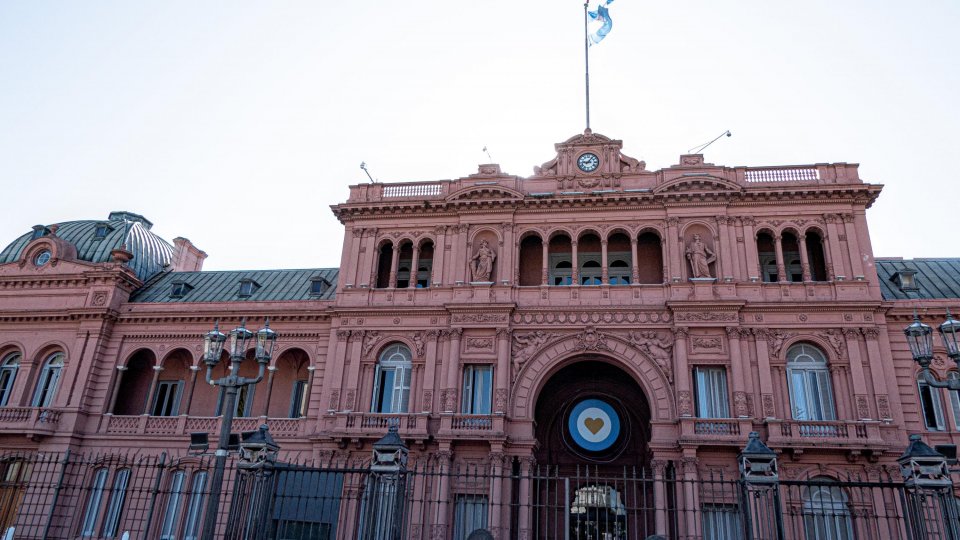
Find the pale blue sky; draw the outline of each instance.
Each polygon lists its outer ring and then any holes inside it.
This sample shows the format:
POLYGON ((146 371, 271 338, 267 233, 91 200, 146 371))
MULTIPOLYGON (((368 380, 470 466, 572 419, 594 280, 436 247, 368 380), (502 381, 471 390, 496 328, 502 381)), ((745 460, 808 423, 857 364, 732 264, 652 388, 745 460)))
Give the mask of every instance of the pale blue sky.
MULTIPOLYGON (((583 130, 582 2, 570 0, 451 2, 57 2, 1 0, 0 5, 0 179, 6 204, 0 218, 0 243, 5 244, 37 223, 105 218, 110 210, 126 209, 148 216, 163 237, 186 236, 209 253, 207 269, 337 266, 343 232, 328 208, 346 198, 348 184, 367 181, 358 164, 365 160, 374 176, 385 182, 455 178, 475 172, 485 144, 506 172, 525 176, 554 155, 553 144, 583 130)), ((877 256, 960 256, 955 233, 940 241, 931 233, 955 227, 960 192, 954 163, 960 143, 960 32, 960 3, 953 1, 672 1, 617 0, 611 7, 614 30, 591 54, 594 131, 624 140, 624 150, 655 169, 675 164, 680 153, 729 129, 735 134, 706 150, 707 161, 727 165, 776 165, 841 161, 861 163, 861 177, 887 186, 869 216, 877 256)))

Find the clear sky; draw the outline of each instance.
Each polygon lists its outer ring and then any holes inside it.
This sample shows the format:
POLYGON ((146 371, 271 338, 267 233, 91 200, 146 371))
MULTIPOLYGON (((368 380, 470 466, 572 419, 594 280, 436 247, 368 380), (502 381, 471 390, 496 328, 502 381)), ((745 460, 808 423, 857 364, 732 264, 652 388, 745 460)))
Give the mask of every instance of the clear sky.
MULTIPOLYGON (((361 160, 380 181, 449 179, 475 173, 485 145, 507 173, 525 175, 554 156, 553 145, 583 130, 583 3, 569 0, 431 2, 366 1, 348 2, 144 1, 50 2, 35 0, 1 0, 0 5, 0 184, 5 205, 0 215, 0 245, 38 225, 78 219, 104 219, 112 209, 145 214, 162 237, 186 236, 209 254, 205 269, 329 267, 339 265, 342 229, 328 207, 346 199, 349 184, 365 182, 361 160)), ((734 133, 706 150, 706 161, 724 165, 776 165, 842 161, 860 163, 861 178, 886 186, 878 202, 868 213, 875 255, 911 257, 960 256, 956 231, 960 197, 954 165, 960 146, 960 6, 956 0, 892 1, 660 1, 618 0, 610 6, 614 30, 591 54, 593 131, 624 140, 624 151, 656 169, 676 164, 679 155, 729 129, 734 133)))

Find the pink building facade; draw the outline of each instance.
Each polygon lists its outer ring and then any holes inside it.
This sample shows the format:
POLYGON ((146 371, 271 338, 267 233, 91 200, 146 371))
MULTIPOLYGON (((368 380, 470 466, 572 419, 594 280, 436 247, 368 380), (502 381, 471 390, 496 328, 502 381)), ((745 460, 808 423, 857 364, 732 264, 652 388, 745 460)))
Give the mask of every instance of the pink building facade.
MULTIPOLYGON (((39 226, 10 245, 0 257, 0 449, 29 452, 155 452, 186 448, 189 433, 219 430, 221 395, 203 381, 201 338, 218 318, 225 329, 245 318, 255 328, 268 316, 280 339, 265 381, 241 393, 234 430, 250 430, 265 422, 283 450, 320 459, 368 457, 373 443, 395 423, 413 456, 431 456, 447 468, 483 460, 498 471, 548 465, 569 472, 585 466, 613 470, 629 466, 693 481, 720 472, 736 476, 736 456, 753 430, 780 455, 781 477, 875 477, 894 467, 911 433, 921 433, 931 445, 960 443, 960 396, 921 385, 902 331, 917 309, 927 324, 940 324, 949 308, 960 313, 957 260, 927 261, 875 260, 865 214, 883 186, 862 181, 854 163, 728 168, 704 162, 703 155, 682 155, 678 164, 654 172, 622 152, 622 142, 588 131, 556 145, 556 155, 525 178, 506 174, 496 164, 480 165, 477 173, 454 180, 354 185, 347 200, 331 208, 345 228, 340 269, 202 272, 204 253, 181 237, 171 244, 154 236, 142 216, 116 212, 107 220, 39 226)), ((527 526, 507 509, 485 519, 493 531, 527 526)), ((933 367, 941 380, 958 375, 938 342, 933 367)), ((513 495, 494 488, 490 500, 513 495)), ((244 375, 257 371, 253 361, 244 364, 244 375)))

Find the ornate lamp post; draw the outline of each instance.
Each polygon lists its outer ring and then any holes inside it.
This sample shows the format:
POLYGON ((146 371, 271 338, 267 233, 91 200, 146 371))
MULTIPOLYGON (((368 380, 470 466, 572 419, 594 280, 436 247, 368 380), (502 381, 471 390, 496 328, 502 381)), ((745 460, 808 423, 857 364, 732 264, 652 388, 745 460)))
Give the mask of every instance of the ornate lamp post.
POLYGON ((242 387, 260 382, 271 359, 278 334, 269 328, 269 318, 265 322, 264 327, 255 334, 245 328, 246 319, 243 319, 239 327, 232 330, 229 335, 230 345, 230 370, 228 375, 219 379, 213 380, 213 370, 220 361, 227 336, 219 331, 219 322, 215 323, 214 329, 204 336, 204 362, 207 366, 206 380, 210 385, 223 387, 225 394, 222 411, 223 416, 217 449, 215 453, 215 464, 202 534, 204 540, 214 540, 222 484, 228 453, 228 447, 238 391, 242 387), (257 378, 247 378, 239 376, 239 369, 246 355, 247 345, 256 336, 256 360, 259 366, 257 378))
MULTIPOLYGON (((947 388, 953 390, 960 390, 960 379, 951 379, 944 381, 937 381, 929 369, 933 358, 933 331, 932 327, 921 322, 915 312, 913 322, 903 330, 907 339, 914 360, 921 368, 921 377, 928 386, 938 388, 947 388)), ((960 322, 952 317, 948 308, 945 321, 938 328, 942 342, 947 351, 949 357, 960 367, 960 343, 958 339, 960 335, 960 322)))

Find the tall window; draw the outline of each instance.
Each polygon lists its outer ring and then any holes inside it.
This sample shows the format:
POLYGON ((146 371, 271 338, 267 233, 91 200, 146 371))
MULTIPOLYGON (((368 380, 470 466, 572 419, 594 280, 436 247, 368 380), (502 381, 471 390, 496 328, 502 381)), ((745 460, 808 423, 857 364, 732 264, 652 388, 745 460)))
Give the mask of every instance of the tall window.
POLYGON ((51 355, 45 363, 38 379, 36 388, 32 402, 32 406, 37 407, 49 407, 53 401, 61 374, 64 363, 64 354, 59 352, 51 355))
POLYGON ((160 537, 161 540, 175 540, 177 537, 177 528, 184 498, 185 478, 185 471, 179 470, 172 475, 166 508, 161 526, 160 537))
MULTIPOLYGON (((254 385, 248 384, 239 388, 237 394, 234 415, 238 417, 250 417, 253 406, 254 385)), ((222 415, 224 404, 226 397, 226 389, 221 387, 218 398, 216 410, 216 416, 222 415)))
POLYGON ((80 533, 81 537, 90 537, 94 536, 101 503, 103 497, 109 471, 107 468, 99 468, 95 470, 92 480, 80 533))
POLYGON ((482 495, 457 495, 455 501, 454 533, 453 538, 456 540, 467 540, 471 533, 479 529, 485 529, 487 525, 487 497, 482 495))
MULTIPOLYGON (((954 391, 950 391, 950 398, 954 416, 955 428, 960 432, 960 391, 952 390, 954 391)), ((955 380, 960 378, 960 374, 956 371, 950 371, 948 374, 948 379, 955 380)))
POLYGON ((191 487, 191 492, 187 508, 187 513, 184 528, 184 540, 196 540, 199 536, 205 499, 207 482, 207 472, 203 471, 199 471, 193 474, 193 481, 191 487))
POLYGON ((733 504, 704 504, 702 516, 703 530, 703 540, 737 540, 743 537, 743 529, 741 524, 740 513, 737 506, 733 504))
MULTIPOLYGON (((839 486, 818 486, 809 488, 805 492, 803 498, 803 515, 805 536, 806 540, 848 540, 854 538, 852 524, 846 496, 839 486)), ((825 481, 830 479, 820 477, 813 480, 825 481)))
POLYGON ((405 413, 408 409, 412 363, 412 359, 409 349, 401 344, 394 344, 385 349, 380 356, 376 369, 372 405, 372 412, 379 413, 405 413))
POLYGON ((289 413, 289 418, 300 418, 306 415, 308 380, 302 379, 294 382, 289 413))
POLYGON ((926 382, 918 378, 917 382, 924 423, 927 430, 934 431, 944 431, 946 426, 943 411, 939 389, 930 387, 926 382))
POLYGON ((801 343, 790 347, 787 353, 787 374, 789 386, 792 412, 792 417, 797 420, 818 421, 831 421, 836 420, 836 416, 829 371, 826 358, 822 351, 810 344, 801 343))
POLYGON ((2 363, 0 363, 0 406, 6 406, 9 402, 20 363, 21 355, 18 353, 11 353, 5 357, 2 363))
POLYGON ((491 402, 492 388, 492 366, 486 365, 466 365, 464 369, 462 400, 462 414, 490 414, 492 410, 491 402))
POLYGON ((631 274, 632 270, 630 266, 629 259, 616 259, 609 262, 608 279, 610 285, 627 285, 631 283, 631 274))
POLYGON ((107 511, 103 526, 103 532, 102 536, 106 538, 112 538, 116 537, 118 532, 120 521, 124 506, 127 488, 131 472, 131 469, 120 469, 115 474, 112 488, 107 506, 107 511))
POLYGON ((694 373, 695 377, 697 416, 701 418, 729 418, 729 410, 726 371, 723 367, 696 367, 694 373))
POLYGON ((176 381, 159 381, 156 389, 152 411, 152 416, 175 416, 179 414, 179 405, 184 382, 181 380, 176 381))

